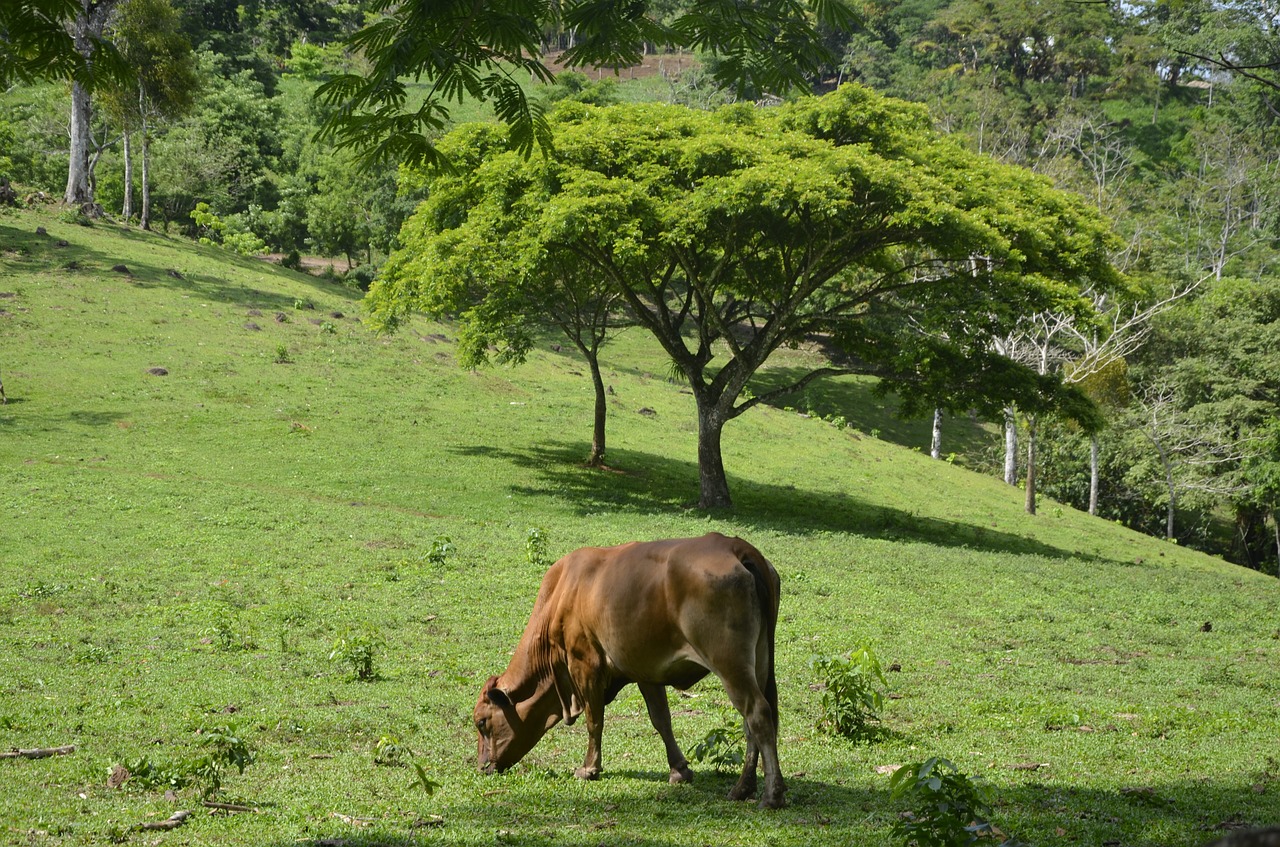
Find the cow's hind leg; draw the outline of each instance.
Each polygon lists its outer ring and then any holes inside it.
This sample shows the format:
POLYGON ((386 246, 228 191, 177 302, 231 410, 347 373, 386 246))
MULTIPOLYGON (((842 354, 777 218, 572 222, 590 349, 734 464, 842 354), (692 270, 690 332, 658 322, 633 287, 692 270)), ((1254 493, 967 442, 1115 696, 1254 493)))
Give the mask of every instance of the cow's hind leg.
POLYGON ((663 741, 670 770, 669 782, 673 784, 692 782, 693 774, 685 757, 675 741, 672 729, 670 713, 665 686, 658 684, 637 684, 645 700, 651 722, 663 741))
POLYGON ((728 676, 722 677, 726 690, 736 709, 743 714, 746 723, 747 749, 742 776, 729 795, 731 799, 743 800, 754 796, 757 786, 756 770, 758 759, 762 758, 765 772, 765 788, 759 802, 762 807, 779 808, 784 805, 784 789, 777 753, 777 712, 750 673, 737 678, 728 676))

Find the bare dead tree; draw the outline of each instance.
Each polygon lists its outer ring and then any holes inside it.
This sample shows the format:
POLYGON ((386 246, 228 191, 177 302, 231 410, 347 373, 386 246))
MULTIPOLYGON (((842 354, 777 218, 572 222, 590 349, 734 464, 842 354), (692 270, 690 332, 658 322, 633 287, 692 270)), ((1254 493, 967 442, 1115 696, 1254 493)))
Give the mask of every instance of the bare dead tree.
MULTIPOLYGON (((1146 341, 1153 327, 1154 318, 1197 290, 1207 277, 1203 277, 1188 284, 1173 287, 1168 296, 1149 304, 1119 304, 1106 292, 1094 290, 1088 293, 1097 314, 1103 317, 1102 323, 1084 327, 1073 321, 1063 326, 1083 355, 1072 363, 1066 378, 1069 383, 1082 384, 1136 353, 1146 341)), ((1097 515, 1100 483, 1100 446, 1097 434, 1092 434, 1090 446, 1090 493, 1088 510, 1091 515, 1097 515)))
POLYGON ((1140 412, 1139 427, 1142 434, 1153 446, 1157 454, 1163 491, 1166 502, 1166 539, 1175 539, 1175 515, 1182 494, 1198 494, 1228 496, 1242 493, 1248 486, 1233 475, 1221 473, 1224 467, 1239 464, 1256 455, 1261 445, 1256 437, 1237 435, 1218 423, 1196 420, 1182 408, 1176 389, 1165 383, 1156 383, 1146 388, 1136 400, 1140 412))

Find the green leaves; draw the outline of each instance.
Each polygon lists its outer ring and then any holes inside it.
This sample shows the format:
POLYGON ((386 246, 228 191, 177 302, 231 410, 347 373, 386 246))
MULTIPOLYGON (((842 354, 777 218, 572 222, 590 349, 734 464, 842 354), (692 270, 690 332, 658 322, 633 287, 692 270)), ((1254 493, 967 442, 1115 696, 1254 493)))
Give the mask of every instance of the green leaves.
POLYGON ((988 787, 963 773, 948 759, 933 757, 922 762, 903 766, 893 773, 890 780, 891 794, 894 799, 907 801, 910 808, 894 822, 893 833, 903 846, 915 844, 919 847, 963 847, 986 839, 999 838, 1001 834, 985 819, 991 812, 991 793, 988 787))
POLYGON ((879 721, 879 713, 883 708, 885 698, 881 689, 887 685, 881 666, 870 643, 865 641, 844 657, 813 656, 810 661, 810 667, 823 676, 823 690, 819 728, 855 741, 869 739, 873 733, 873 724, 879 721))
MULTIPOLYGON (((554 77, 543 62, 542 37, 545 31, 573 30, 576 43, 559 58, 567 67, 626 66, 639 61, 645 43, 664 43, 721 55, 714 74, 721 83, 735 84, 740 92, 781 92, 806 83, 831 58, 806 4, 797 0, 762 0, 749 4, 720 0, 697 0, 668 25, 657 20, 662 11, 648 0, 579 0, 557 4, 542 0, 498 0, 477 5, 469 0, 381 0, 374 8, 382 14, 350 38, 349 48, 370 62, 367 73, 338 75, 320 87, 316 97, 332 110, 320 134, 360 150, 365 163, 388 160, 444 171, 451 163, 433 141, 449 120, 449 105, 468 98, 493 103, 497 117, 508 126, 510 147, 527 157, 535 147, 551 149, 550 127, 539 105, 526 97, 519 81, 530 78, 546 82, 554 77), (419 106, 411 106, 408 80, 428 86, 419 106)), ((834 27, 853 20, 843 0, 813 0, 817 20, 834 27)))

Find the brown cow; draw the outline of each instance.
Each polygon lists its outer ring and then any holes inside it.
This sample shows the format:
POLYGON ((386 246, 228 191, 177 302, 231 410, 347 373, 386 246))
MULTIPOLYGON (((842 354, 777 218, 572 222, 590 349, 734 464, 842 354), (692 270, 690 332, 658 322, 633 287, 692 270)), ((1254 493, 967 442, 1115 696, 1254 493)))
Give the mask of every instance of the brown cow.
POLYGON ((779 599, 779 577, 770 563, 746 541, 713 533, 700 538, 633 543, 611 548, 581 548, 560 559, 546 572, 529 622, 506 671, 487 680, 475 709, 479 766, 484 772, 502 771, 519 762, 559 720, 571 724, 585 711, 589 740, 584 765, 575 772, 580 779, 595 779, 601 771, 601 739, 604 707, 630 682, 638 684, 652 723, 665 744, 671 783, 689 782, 693 775, 673 736, 665 686, 687 689, 710 672, 718 677, 746 723, 747 749, 742 776, 728 796, 743 800, 755 795, 758 758, 764 756, 765 785, 760 806, 782 807, 784 788, 777 757, 777 689, 774 665, 774 641, 779 599))

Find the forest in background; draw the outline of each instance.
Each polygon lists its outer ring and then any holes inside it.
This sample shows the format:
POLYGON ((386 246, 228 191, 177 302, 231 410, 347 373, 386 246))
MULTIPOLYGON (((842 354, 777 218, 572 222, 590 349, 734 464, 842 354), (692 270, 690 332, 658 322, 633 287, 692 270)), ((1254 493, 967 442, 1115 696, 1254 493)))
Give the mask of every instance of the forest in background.
MULTIPOLYGON (((1008 410, 1005 440, 985 455, 961 455, 959 461, 1112 520, 1275 574, 1280 550, 1280 281, 1276 264, 1280 219, 1280 14, 1262 2, 1053 3, 1028 1, 860 3, 855 27, 823 30, 832 61, 809 80, 815 92, 849 81, 928 106, 937 127, 963 136, 976 151, 1034 170, 1082 196, 1112 221, 1123 243, 1112 258, 1136 289, 1124 302, 1096 301, 1104 326, 1075 326, 1067 315, 1027 315, 1016 333, 993 341, 1001 353, 1084 386, 1105 411, 1109 425, 1094 439, 1065 421, 1039 420, 1008 410), (1035 476, 1027 480, 1027 448, 1033 448, 1035 476)), ((295 266, 304 254, 339 257, 337 275, 364 289, 397 241, 401 224, 422 199, 422 179, 401 180, 395 168, 360 170, 354 153, 316 139, 327 109, 311 95, 335 73, 363 71, 363 59, 344 48, 344 40, 372 18, 371 6, 362 3, 123 0, 104 23, 104 37, 149 75, 145 98, 134 88, 97 91, 91 115, 90 208, 69 207, 63 214, 88 222, 96 212, 208 241, 248 254, 278 253, 295 266)), ((0 95, 0 174, 17 204, 58 200, 68 182, 70 89, 61 82, 23 82, 0 95)), ((644 80, 568 72, 535 96, 598 103, 657 98, 709 108, 738 99, 711 84, 714 56, 644 80)), ((548 48, 572 47, 573 33, 547 32, 548 48)), ((454 119, 484 118, 485 110, 454 105, 454 119)), ((760 102, 803 95, 793 92, 746 92, 760 102)), ((946 421, 937 455, 946 457, 946 421)))

